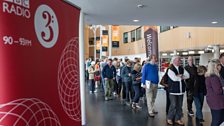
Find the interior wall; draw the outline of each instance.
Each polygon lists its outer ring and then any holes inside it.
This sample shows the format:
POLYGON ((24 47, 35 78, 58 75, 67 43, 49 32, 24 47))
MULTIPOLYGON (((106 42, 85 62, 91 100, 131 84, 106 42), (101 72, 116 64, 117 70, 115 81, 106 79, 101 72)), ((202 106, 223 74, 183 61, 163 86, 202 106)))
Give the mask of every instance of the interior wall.
POLYGON ((142 39, 138 41, 132 42, 131 41, 131 36, 130 31, 134 30, 139 27, 141 26, 120 26, 120 35, 119 48, 112 48, 112 55, 114 56, 123 55, 138 54, 145 53, 145 45, 144 34, 144 30, 143 28, 145 27, 142 27, 142 39), (123 43, 123 33, 126 33, 124 32, 129 32, 128 39, 128 43, 123 43))
POLYGON ((207 47, 209 45, 224 45, 224 28, 220 28, 202 27, 177 27, 179 28, 175 28, 168 31, 163 32, 159 34, 159 50, 163 52, 165 51, 180 50, 199 49, 207 47))

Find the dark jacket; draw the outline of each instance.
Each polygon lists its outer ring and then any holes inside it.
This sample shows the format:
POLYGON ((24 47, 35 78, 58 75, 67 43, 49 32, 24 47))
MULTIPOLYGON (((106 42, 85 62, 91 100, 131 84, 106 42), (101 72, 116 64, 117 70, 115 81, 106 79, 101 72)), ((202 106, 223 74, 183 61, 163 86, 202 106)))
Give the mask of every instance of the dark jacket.
POLYGON ((141 84, 141 80, 142 79, 138 80, 135 79, 141 77, 141 72, 138 72, 134 70, 132 72, 132 82, 133 86, 140 86, 141 84))
MULTIPOLYGON (((185 91, 186 85, 184 81, 185 80, 181 80, 182 85, 181 83, 180 85, 180 81, 173 81, 168 74, 168 80, 169 92, 172 93, 184 93, 185 91)), ((177 72, 177 70, 172 64, 169 69, 170 70, 174 72, 176 76, 177 75, 180 74, 184 74, 184 68, 180 66, 179 65, 179 69, 177 72), (178 72, 179 70, 179 74, 178 72)))
POLYGON ((129 77, 129 72, 131 75, 132 69, 132 67, 125 66, 122 70, 121 74, 123 78, 124 83, 125 82, 131 82, 132 81, 132 77, 130 75, 129 77))
POLYGON ((112 65, 110 68, 109 65, 108 64, 103 68, 102 73, 103 78, 105 78, 112 79, 116 77, 116 68, 112 65))
POLYGON ((194 86, 194 96, 198 96, 200 94, 198 93, 203 93, 203 95, 206 95, 207 91, 206 90, 205 80, 205 76, 203 75, 198 75, 197 80, 194 86))
POLYGON ((220 74, 223 79, 224 77, 224 68, 221 64, 221 67, 220 74))
POLYGON ((193 93, 195 82, 196 84, 197 76, 197 67, 195 65, 191 66, 187 65, 185 68, 186 71, 190 74, 190 78, 188 79, 186 79, 185 83, 186 81, 186 90, 191 90, 193 93))
POLYGON ((216 75, 212 75, 208 77, 206 77, 206 82, 205 82, 206 84, 207 94, 206 96, 207 102, 210 108, 216 110, 224 109, 224 97, 222 88, 220 78, 216 75))

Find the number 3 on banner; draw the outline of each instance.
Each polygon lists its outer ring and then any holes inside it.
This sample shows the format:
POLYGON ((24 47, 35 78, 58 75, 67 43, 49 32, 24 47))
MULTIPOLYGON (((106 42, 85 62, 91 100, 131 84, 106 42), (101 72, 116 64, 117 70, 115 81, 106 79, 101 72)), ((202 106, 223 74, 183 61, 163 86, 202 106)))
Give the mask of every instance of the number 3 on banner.
POLYGON ((56 43, 58 38, 59 32, 59 30, 57 18, 54 12, 49 6, 45 5, 40 5, 37 9, 36 11, 34 20, 35 30, 37 37, 41 45, 45 47, 46 48, 52 48, 56 43))

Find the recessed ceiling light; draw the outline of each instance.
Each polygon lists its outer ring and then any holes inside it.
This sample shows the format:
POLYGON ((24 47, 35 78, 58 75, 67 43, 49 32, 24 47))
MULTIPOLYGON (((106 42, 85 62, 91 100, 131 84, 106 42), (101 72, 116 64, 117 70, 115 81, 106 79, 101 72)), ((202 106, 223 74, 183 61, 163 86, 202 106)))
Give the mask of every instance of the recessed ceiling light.
POLYGON ((204 54, 204 51, 198 51, 199 54, 204 54))
POLYGON ((132 21, 134 22, 138 22, 140 21, 136 19, 134 20, 132 21))
POLYGON ((214 21, 210 23, 214 24, 217 24, 219 22, 216 21, 214 21))
POLYGON ((187 53, 191 54, 195 54, 195 51, 190 51, 187 53))
POLYGON ((138 8, 142 8, 146 6, 142 4, 138 4, 137 6, 138 8))

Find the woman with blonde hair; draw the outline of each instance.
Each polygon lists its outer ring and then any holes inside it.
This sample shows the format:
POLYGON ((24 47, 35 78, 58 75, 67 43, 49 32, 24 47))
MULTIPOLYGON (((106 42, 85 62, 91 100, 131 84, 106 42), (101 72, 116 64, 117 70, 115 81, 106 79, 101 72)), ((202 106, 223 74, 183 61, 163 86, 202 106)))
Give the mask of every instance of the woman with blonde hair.
POLYGON ((141 82, 141 65, 138 63, 137 62, 134 66, 134 68, 132 72, 132 83, 134 91, 134 96, 132 104, 132 108, 134 109, 138 108, 136 109, 140 109, 141 108, 138 103, 139 101, 140 96, 141 82))
POLYGON ((223 121, 224 123, 224 97, 221 82, 220 76, 218 68, 218 64, 220 63, 218 59, 214 59, 209 62, 207 71, 205 75, 206 79, 205 81, 206 85, 207 93, 206 97, 208 105, 209 106, 211 110, 212 120, 211 126, 219 126, 223 121))

